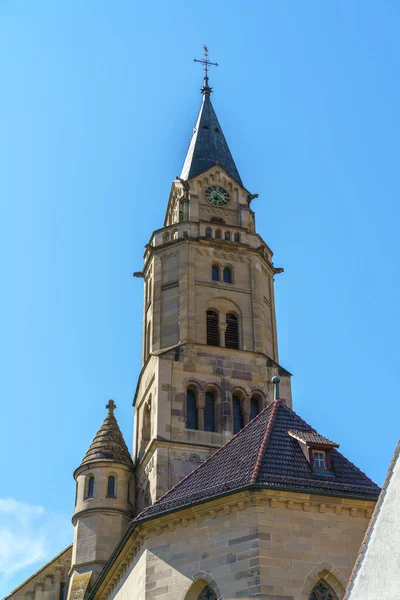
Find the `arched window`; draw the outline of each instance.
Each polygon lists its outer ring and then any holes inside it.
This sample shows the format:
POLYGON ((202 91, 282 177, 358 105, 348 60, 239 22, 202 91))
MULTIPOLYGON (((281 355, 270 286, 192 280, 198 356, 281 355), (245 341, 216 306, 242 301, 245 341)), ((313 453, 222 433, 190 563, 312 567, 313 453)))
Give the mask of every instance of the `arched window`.
POLYGON ((234 241, 236 242, 240 242, 240 235, 239 233, 235 233, 234 236, 234 241))
POLYGON ((167 243, 169 240, 169 232, 167 232, 163 234, 163 243, 167 243))
POLYGON ((151 493, 150 490, 150 486, 149 481, 146 486, 146 488, 144 496, 144 507, 147 507, 151 505, 152 503, 151 493))
POLYGON ((250 418, 251 420, 260 413, 260 402, 257 398, 253 396, 251 399, 250 414, 250 418))
POLYGON ((244 425, 244 421, 240 397, 234 395, 232 399, 233 424, 233 430, 234 434, 238 433, 242 429, 244 425))
POLYGON ((219 338, 219 318, 217 313, 212 310, 208 310, 206 315, 207 323, 207 345, 218 346, 220 345, 219 338))
POLYGON ((320 580, 314 587, 308 600, 338 600, 337 596, 331 587, 324 580, 320 580))
POLYGON ((186 406, 186 428, 198 430, 198 415, 196 403, 196 397, 195 392, 191 389, 187 389, 186 406))
POLYGON ((149 353, 150 355, 151 347, 151 323, 149 322, 147 327, 146 342, 146 358, 149 353))
POLYGON ((217 239, 221 239, 222 236, 221 231, 222 230, 217 229, 215 232, 215 238, 217 239))
POLYGON ((213 392, 208 391, 205 395, 204 423, 204 431, 216 432, 215 406, 215 397, 213 392))
POLYGON ((209 227, 207 227, 205 231, 205 234, 206 238, 211 238, 212 236, 212 229, 209 227))
POLYGON ((238 319, 236 315, 229 312, 226 316, 226 324, 227 324, 225 332, 225 347, 227 348, 238 349, 239 347, 238 319))
POLYGON ((218 265, 212 265, 212 280, 215 281, 220 281, 220 269, 218 265))
POLYGON ((107 486, 107 497, 116 497, 115 490, 115 476, 111 475, 108 477, 107 486))
POLYGON ((143 440, 146 441, 146 442, 150 440, 151 436, 151 396, 150 398, 144 406, 143 409, 143 440))
POLYGON ((198 600, 217 600, 217 596, 209 586, 206 586, 202 591, 199 596, 198 600))
POLYGON ((231 239, 231 232, 227 231, 225 233, 225 240, 230 241, 231 239))
POLYGON ((87 491, 86 498, 92 498, 94 493, 94 487, 95 479, 93 475, 89 476, 87 487, 87 491))
POLYGON ((172 233, 172 238, 173 240, 177 240, 178 238, 178 230, 174 230, 172 233))
POLYGON ((228 266, 225 266, 223 270, 223 279, 224 283, 226 283, 231 284, 233 280, 232 275, 232 268, 228 266))

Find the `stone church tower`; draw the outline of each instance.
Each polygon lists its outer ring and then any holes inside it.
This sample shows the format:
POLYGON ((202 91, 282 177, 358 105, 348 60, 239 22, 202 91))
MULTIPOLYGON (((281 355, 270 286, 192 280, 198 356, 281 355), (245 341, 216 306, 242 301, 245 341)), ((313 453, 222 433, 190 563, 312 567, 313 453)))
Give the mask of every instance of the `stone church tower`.
POLYGON ((134 438, 131 456, 114 415, 115 404, 109 400, 107 416, 74 475, 77 490, 73 516, 74 542, 12 592, 8 600, 125 600, 129 598, 167 600, 217 600, 261 598, 265 600, 341 600, 380 489, 338 450, 339 445, 316 431, 292 410, 290 373, 279 365, 273 277, 284 269, 274 267, 271 250, 256 230, 252 202, 257 196, 245 188, 212 105, 207 69, 210 63, 206 53, 202 103, 181 173, 172 183, 163 226, 152 233, 145 250, 143 270, 133 275, 144 279, 143 343, 142 366, 134 398, 134 438))
POLYGON ((153 232, 146 247, 143 271, 134 275, 144 277, 143 364, 135 396, 134 443, 133 458, 136 466, 138 511, 152 503, 213 453, 272 400, 271 377, 280 374, 282 395, 291 406, 290 374, 279 366, 274 294, 274 275, 284 270, 274 267, 270 248, 257 232, 251 202, 255 197, 244 186, 210 99, 211 92, 206 75, 202 92, 203 99, 181 174, 172 184, 163 227, 153 232))

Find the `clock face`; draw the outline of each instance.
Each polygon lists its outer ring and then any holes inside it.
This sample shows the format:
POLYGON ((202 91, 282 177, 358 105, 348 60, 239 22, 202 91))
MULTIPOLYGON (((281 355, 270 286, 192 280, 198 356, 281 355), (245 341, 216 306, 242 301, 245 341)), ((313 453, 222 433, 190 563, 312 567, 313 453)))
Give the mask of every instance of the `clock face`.
POLYGON ((226 205, 230 201, 230 197, 228 192, 223 188, 219 186, 208 186, 204 191, 204 195, 207 200, 211 204, 215 206, 222 206, 226 205))

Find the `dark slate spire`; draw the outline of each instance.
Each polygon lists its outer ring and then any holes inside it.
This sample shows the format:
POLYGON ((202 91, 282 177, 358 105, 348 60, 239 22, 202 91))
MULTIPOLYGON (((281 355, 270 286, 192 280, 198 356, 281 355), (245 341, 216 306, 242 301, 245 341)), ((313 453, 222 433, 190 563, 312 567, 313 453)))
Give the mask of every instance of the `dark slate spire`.
POLYGON ((116 419, 113 413, 116 406, 112 399, 107 404, 108 413, 101 427, 97 433, 86 454, 80 466, 97 461, 109 461, 121 463, 129 466, 133 466, 132 460, 116 419))
POLYGON ((203 100, 187 153, 180 177, 184 180, 188 180, 208 170, 216 164, 218 164, 238 183, 243 187, 243 184, 215 112, 210 99, 212 88, 209 87, 208 76, 205 76, 202 90, 203 100))

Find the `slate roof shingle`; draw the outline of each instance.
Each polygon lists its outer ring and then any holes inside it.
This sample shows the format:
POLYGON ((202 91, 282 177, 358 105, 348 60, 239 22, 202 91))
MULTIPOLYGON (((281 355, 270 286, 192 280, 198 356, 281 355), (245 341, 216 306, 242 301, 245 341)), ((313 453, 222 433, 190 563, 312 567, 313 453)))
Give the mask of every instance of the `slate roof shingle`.
POLYGON ((362 498, 368 500, 376 500, 380 491, 379 487, 354 465, 335 449, 331 450, 331 470, 323 474, 313 471, 298 442, 288 432, 293 430, 301 432, 305 435, 319 436, 316 431, 278 398, 267 407, 244 428, 196 469, 188 475, 172 488, 153 505, 144 509, 134 520, 138 521, 209 500, 220 495, 253 485, 260 487, 274 488, 336 496, 344 496, 362 498))
POLYGON ((218 163, 234 180, 242 186, 243 184, 215 112, 208 93, 203 95, 203 100, 196 124, 192 136, 180 177, 186 181, 203 173, 218 163))

